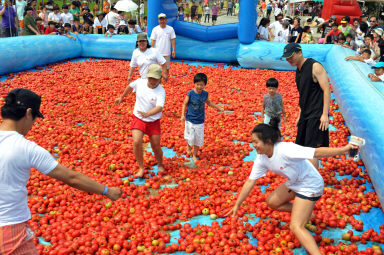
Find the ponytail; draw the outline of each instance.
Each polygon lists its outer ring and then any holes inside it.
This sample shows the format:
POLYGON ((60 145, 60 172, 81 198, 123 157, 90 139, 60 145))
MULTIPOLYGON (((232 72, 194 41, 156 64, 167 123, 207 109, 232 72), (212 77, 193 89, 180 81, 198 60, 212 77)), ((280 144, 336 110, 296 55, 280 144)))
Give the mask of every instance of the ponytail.
POLYGON ((259 139, 263 141, 263 143, 268 144, 274 144, 280 141, 281 139, 281 134, 279 128, 280 118, 276 117, 272 117, 269 123, 270 124, 260 124, 255 127, 252 131, 252 134, 256 134, 259 139))

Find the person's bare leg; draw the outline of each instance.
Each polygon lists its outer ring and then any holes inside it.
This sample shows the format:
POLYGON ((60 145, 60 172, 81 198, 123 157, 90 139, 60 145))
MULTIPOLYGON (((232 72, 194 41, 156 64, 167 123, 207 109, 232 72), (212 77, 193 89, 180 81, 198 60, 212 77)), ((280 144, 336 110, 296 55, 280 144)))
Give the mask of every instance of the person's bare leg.
POLYGON ((191 155, 191 147, 188 143, 187 141, 187 150, 186 148, 187 155, 191 155))
POLYGON ((192 159, 194 162, 197 161, 197 155, 199 148, 199 146, 195 145, 194 146, 194 150, 192 159))
POLYGON ((133 149, 136 160, 139 166, 139 171, 133 176, 135 177, 139 177, 139 178, 143 177, 145 168, 144 169, 143 156, 143 138, 144 134, 141 130, 135 129, 132 130, 133 145, 133 149))
POLYGON ((283 183, 274 191, 269 195, 266 201, 269 207, 273 209, 281 211, 290 212, 292 211, 292 204, 290 201, 294 199, 296 195, 294 191, 289 191, 289 189, 287 188, 285 183, 283 183))
POLYGON ((162 149, 160 143, 160 135, 153 135, 149 137, 150 139, 150 141, 151 147, 155 155, 155 157, 158 163, 158 167, 159 171, 160 172, 164 171, 163 160, 163 154, 162 149))
POLYGON ((309 254, 314 255, 322 255, 317 245, 315 240, 309 231, 305 227, 306 224, 311 216, 315 203, 316 202, 296 197, 293 204, 291 218, 290 227, 291 231, 292 231, 309 254))

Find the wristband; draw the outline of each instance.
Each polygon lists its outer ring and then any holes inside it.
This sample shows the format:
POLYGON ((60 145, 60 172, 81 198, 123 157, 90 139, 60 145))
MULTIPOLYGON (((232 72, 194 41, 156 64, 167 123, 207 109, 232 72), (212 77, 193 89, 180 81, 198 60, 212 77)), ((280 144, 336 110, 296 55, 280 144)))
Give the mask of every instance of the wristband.
POLYGON ((108 191, 108 186, 105 186, 104 191, 102 194, 102 195, 106 195, 108 191))

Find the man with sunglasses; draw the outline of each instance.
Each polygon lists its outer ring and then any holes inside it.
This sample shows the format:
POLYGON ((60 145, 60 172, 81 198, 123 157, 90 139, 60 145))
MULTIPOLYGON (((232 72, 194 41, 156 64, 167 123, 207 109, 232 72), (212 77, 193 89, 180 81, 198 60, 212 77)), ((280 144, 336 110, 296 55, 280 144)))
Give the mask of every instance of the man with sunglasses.
POLYGON ((373 16, 369 19, 369 25, 368 34, 372 34, 372 33, 375 29, 381 27, 378 25, 377 18, 373 16))

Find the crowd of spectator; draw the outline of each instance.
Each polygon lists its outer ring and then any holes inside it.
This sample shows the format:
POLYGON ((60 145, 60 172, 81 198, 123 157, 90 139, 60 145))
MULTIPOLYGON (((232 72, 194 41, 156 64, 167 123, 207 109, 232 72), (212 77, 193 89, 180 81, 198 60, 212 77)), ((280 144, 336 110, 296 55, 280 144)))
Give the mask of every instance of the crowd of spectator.
MULTIPOLYGON (((98 11, 97 4, 91 11, 86 1, 82 3, 78 0, 74 0, 70 6, 65 4, 61 8, 51 0, 44 5, 36 6, 36 0, 16 0, 13 6, 9 0, 4 0, 0 10, 2 33, 2 37, 7 37, 51 34, 64 35, 75 40, 71 33, 78 34, 102 34, 111 36, 114 34, 136 34, 146 32, 146 18, 143 11, 140 12, 141 27, 137 24, 136 20, 129 19, 125 16, 125 12, 118 11, 106 0, 102 4, 102 11, 98 11)), ((141 6, 143 10, 145 6, 141 6)))

